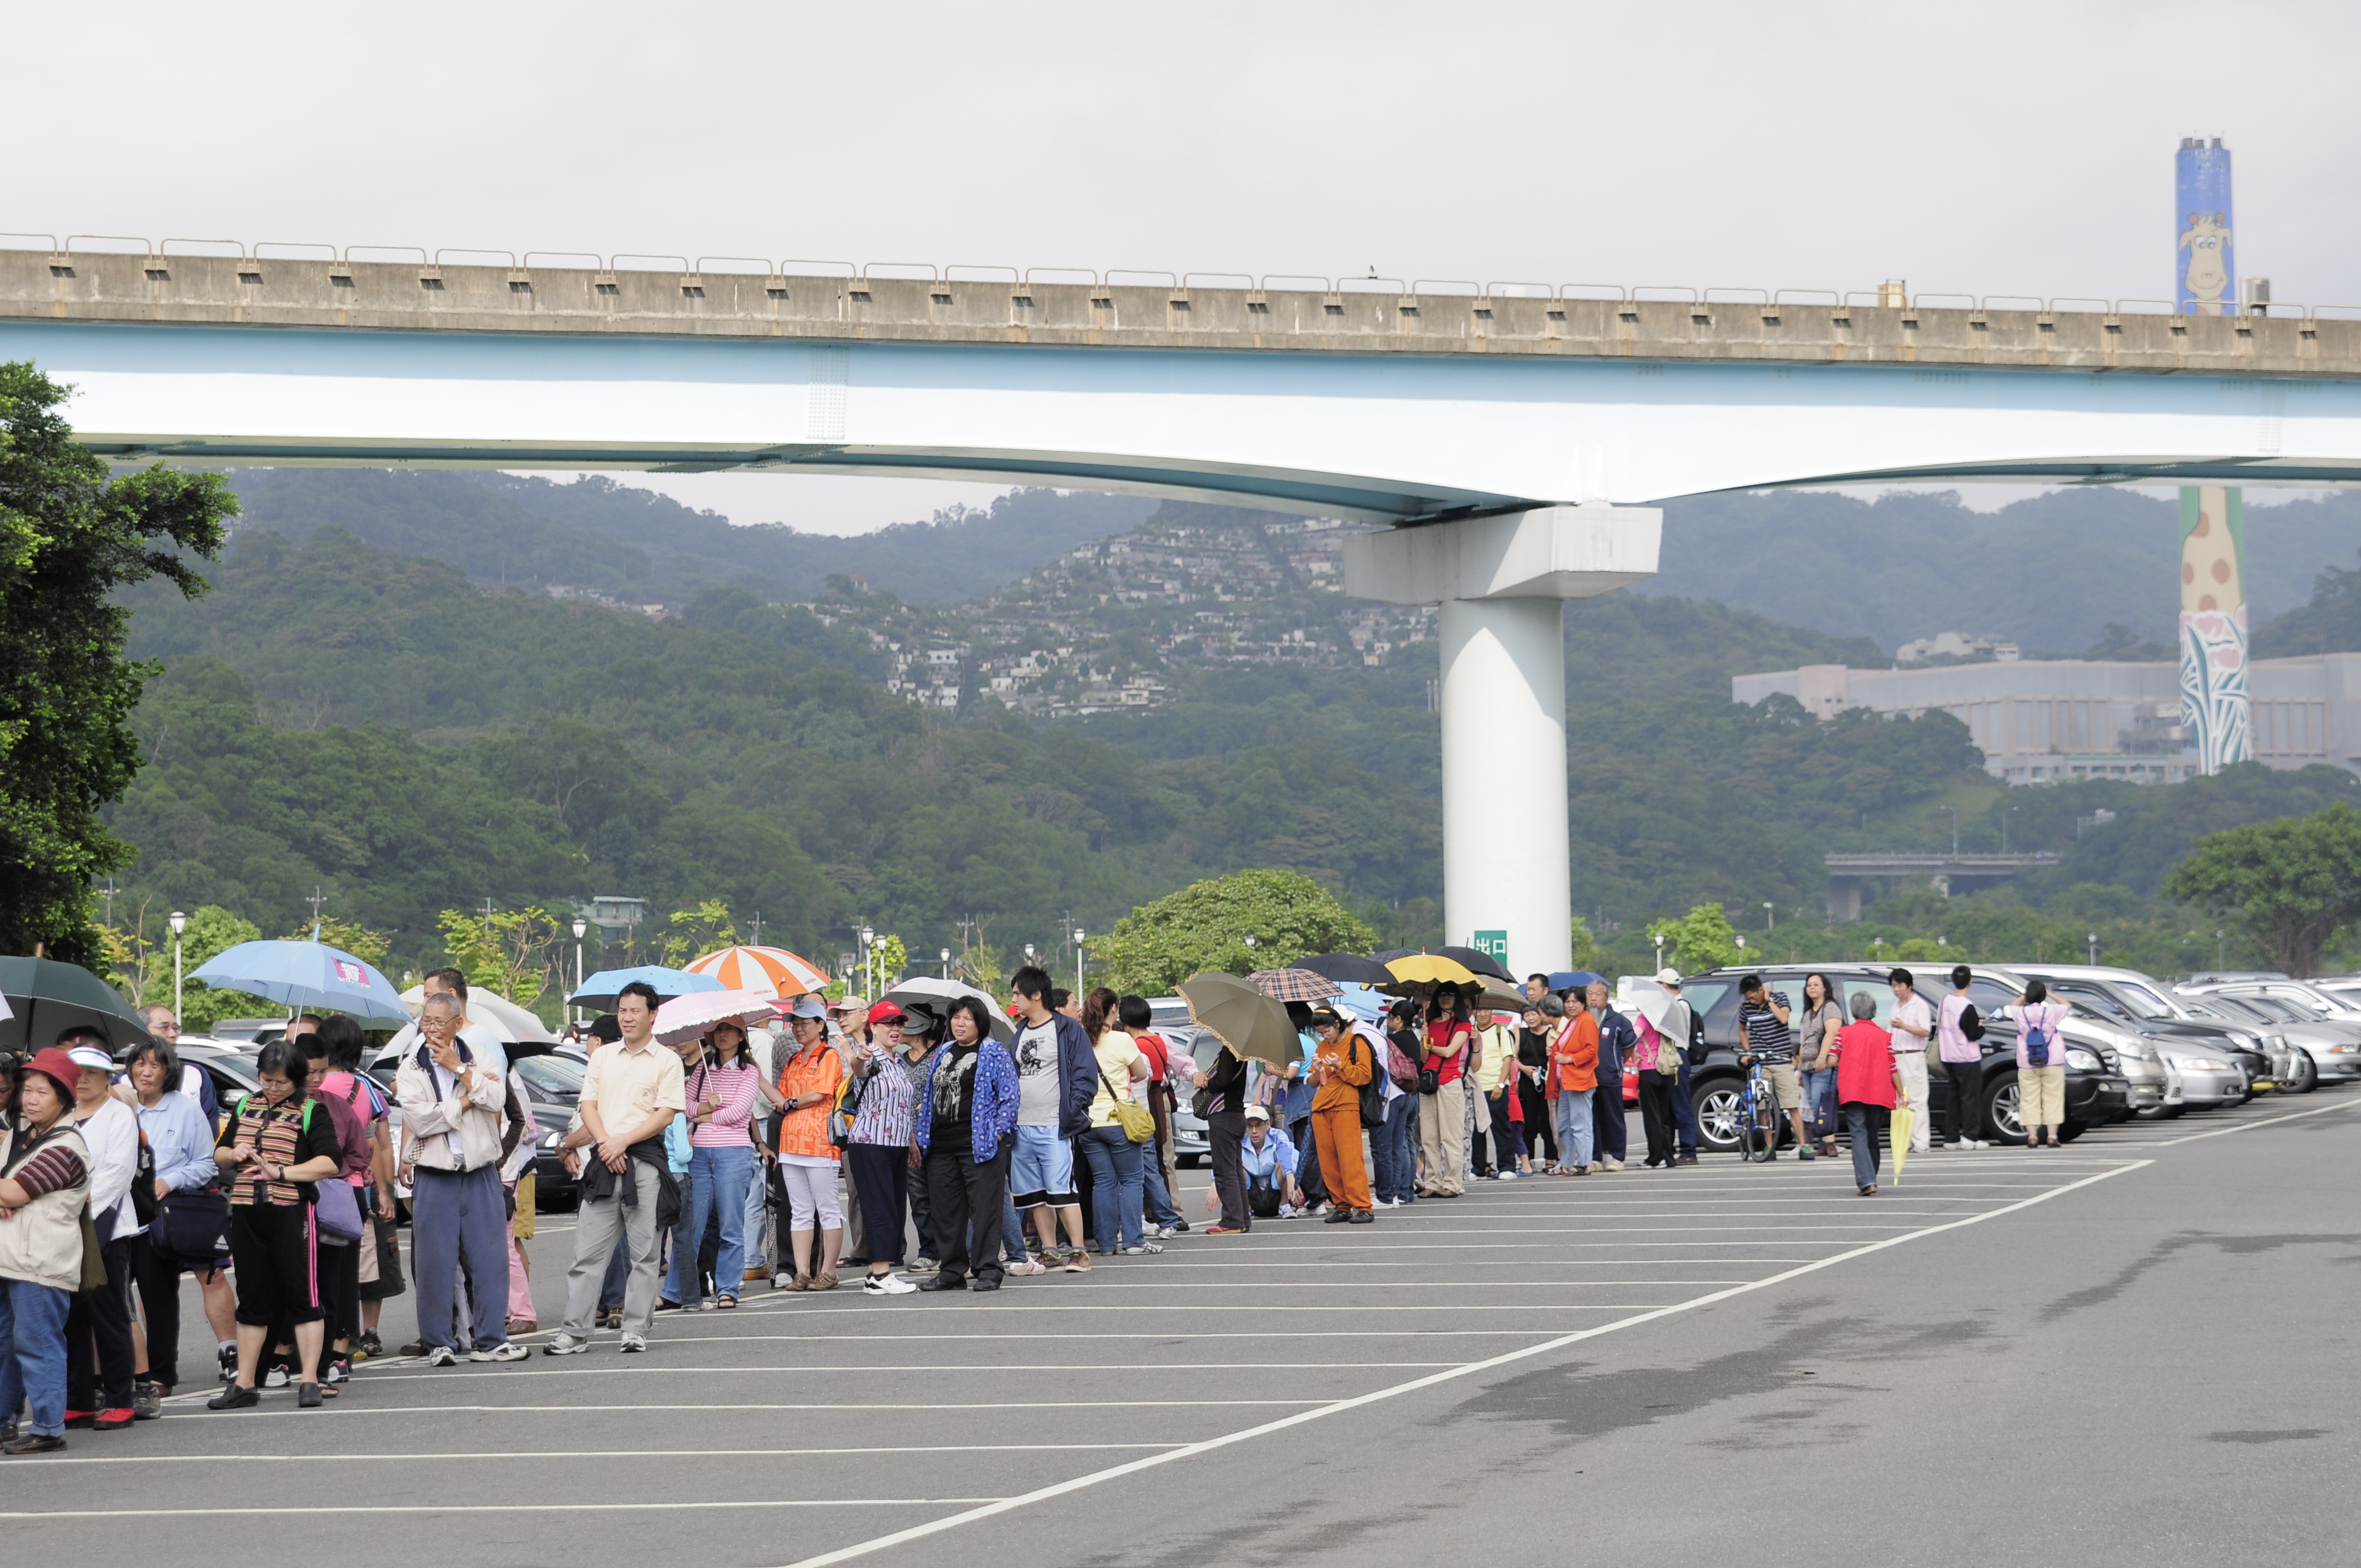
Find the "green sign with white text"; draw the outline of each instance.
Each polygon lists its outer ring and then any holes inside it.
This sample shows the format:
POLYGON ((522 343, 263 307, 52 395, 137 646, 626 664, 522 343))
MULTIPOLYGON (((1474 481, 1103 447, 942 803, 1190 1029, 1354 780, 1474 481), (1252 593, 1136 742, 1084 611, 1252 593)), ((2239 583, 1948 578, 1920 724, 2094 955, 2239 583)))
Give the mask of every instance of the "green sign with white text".
POLYGON ((1508 954, 1508 937, 1504 930, 1479 930, 1473 933, 1471 946, 1506 966, 1508 954))

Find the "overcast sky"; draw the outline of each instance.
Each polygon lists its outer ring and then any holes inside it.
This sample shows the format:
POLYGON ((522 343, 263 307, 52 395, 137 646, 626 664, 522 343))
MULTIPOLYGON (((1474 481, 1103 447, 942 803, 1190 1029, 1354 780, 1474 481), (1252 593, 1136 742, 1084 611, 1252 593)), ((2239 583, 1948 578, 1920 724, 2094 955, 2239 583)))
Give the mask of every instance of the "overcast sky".
MULTIPOLYGON (((531 250, 1274 273, 1839 289, 1904 278, 1915 292, 2169 298, 2174 252, 2172 155, 2183 135, 2222 136, 2235 153, 2237 259, 2286 302, 2361 302, 2361 203, 2355 194, 2361 7, 2347 3, 1863 5, 1193 4, 1180 7, 564 4, 378 9, 286 4, 50 5, 0 0, 0 86, 16 148, 0 198, 0 230, 531 250)), ((992 487, 765 476, 701 479, 678 492, 740 518, 846 529, 916 516, 992 487)))

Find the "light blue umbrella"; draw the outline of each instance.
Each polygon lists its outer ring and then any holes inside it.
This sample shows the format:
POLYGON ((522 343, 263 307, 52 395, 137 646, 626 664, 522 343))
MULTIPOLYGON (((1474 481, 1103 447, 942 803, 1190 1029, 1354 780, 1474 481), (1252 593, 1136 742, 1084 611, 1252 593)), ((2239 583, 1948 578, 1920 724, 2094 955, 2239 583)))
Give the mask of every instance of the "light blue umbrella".
POLYGON ((623 987, 633 982, 645 982, 656 991, 660 998, 667 999, 688 993, 726 989, 716 977, 663 966, 646 965, 593 972, 568 999, 569 1003, 611 1010, 623 987))
POLYGON ((401 1025, 411 1021, 396 987, 376 968, 356 956, 317 941, 268 940, 242 943, 214 957, 190 977, 214 988, 248 992, 298 1010, 320 1010, 347 1014, 365 1023, 401 1025))
POLYGON ((1375 1024, 1384 1020, 1396 998, 1367 985, 1338 981, 1339 994, 1327 1002, 1341 1014, 1363 1023, 1375 1024))

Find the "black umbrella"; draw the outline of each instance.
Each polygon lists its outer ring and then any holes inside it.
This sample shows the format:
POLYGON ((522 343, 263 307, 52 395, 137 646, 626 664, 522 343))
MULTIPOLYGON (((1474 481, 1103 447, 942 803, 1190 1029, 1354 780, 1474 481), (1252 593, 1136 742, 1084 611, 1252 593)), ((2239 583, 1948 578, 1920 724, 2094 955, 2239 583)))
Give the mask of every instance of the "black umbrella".
POLYGON ((44 958, 0 957, 0 994, 5 994, 13 1016, 0 1021, 0 1047, 29 1053, 53 1044, 59 1033, 71 1026, 93 1025, 103 1030, 118 1053, 152 1038, 115 989, 81 966, 44 958))
POLYGON ((1304 970, 1338 982, 1381 986, 1394 984, 1393 978, 1382 964, 1374 959, 1342 953, 1332 953, 1297 959, 1290 967, 1304 970))
POLYGON ((1438 955, 1453 959, 1478 976, 1499 979, 1513 986, 1517 978, 1495 958, 1480 949, 1466 946, 1442 946, 1427 950, 1438 955))

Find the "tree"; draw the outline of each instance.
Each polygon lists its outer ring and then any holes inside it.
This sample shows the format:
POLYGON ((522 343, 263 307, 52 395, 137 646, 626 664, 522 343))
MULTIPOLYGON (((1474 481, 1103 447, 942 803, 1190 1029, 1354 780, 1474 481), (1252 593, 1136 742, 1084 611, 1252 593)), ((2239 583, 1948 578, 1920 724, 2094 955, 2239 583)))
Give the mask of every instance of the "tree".
POLYGON ((2167 893, 2239 921, 2276 969, 2300 977, 2316 973, 2323 950, 2361 913, 2361 810, 2337 801, 2312 816, 2236 827, 2203 836, 2167 878, 2167 893))
POLYGON ((727 901, 708 898, 700 901, 695 908, 674 911, 658 942, 658 962, 666 967, 680 968, 703 954, 738 945, 739 939, 727 901))
POLYGON ((38 942, 53 956, 90 967, 103 961, 88 890, 94 878, 128 866, 135 851, 102 823, 99 808, 119 799, 142 762, 127 719, 154 665, 123 658, 131 612, 111 598, 117 590, 160 576, 192 598, 206 587, 181 553, 213 558, 237 504, 219 476, 181 474, 160 467, 111 480, 104 460, 75 443, 60 410, 68 391, 25 362, 0 364, 0 951, 30 952, 38 942))
POLYGON ((550 983, 558 958, 554 951, 560 929, 556 921, 545 909, 532 905, 522 909, 489 914, 445 908, 437 919, 451 962, 465 974, 471 988, 480 987, 529 1010, 533 1008, 550 983))
POLYGON ((1686 972, 1693 973, 1737 963, 1743 951, 1721 905, 1718 902, 1697 905, 1687 915, 1677 919, 1660 919, 1649 925, 1647 934, 1652 941, 1662 932, 1675 965, 1686 972))
POLYGON ((1598 970, 1601 962, 1600 948, 1586 917, 1577 915, 1571 917, 1570 937, 1571 968, 1579 970, 1598 970))
POLYGON ((382 969, 392 945, 389 936, 359 923, 335 916, 323 916, 314 921, 305 922, 286 935, 284 939, 301 941, 317 940, 382 969))
POLYGON ((1201 882, 1137 909, 1118 921, 1112 934, 1095 945, 1103 982, 1119 991, 1164 996, 1191 973, 1211 970, 1239 973, 1285 966, 1304 956, 1333 951, 1367 951, 1374 944, 1374 933, 1320 884, 1297 872, 1254 870, 1201 882))
MULTIPOLYGON (((261 939, 259 927, 217 905, 200 905, 191 916, 181 940, 182 974, 190 974, 215 957, 242 943, 261 939)), ((204 1032, 222 1018, 268 1016, 280 1010, 277 1004, 253 994, 224 990, 218 992, 196 981, 187 981, 182 988, 181 1016, 183 1028, 193 1033, 204 1032)), ((168 932, 159 945, 162 961, 150 966, 150 976, 141 1003, 170 1006, 174 1003, 170 938, 168 932)))

